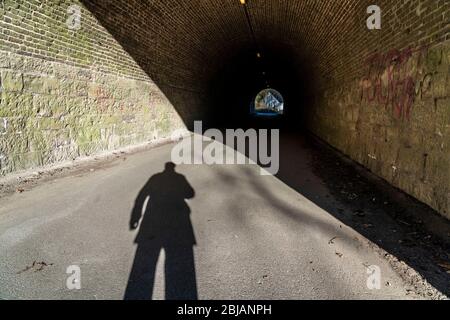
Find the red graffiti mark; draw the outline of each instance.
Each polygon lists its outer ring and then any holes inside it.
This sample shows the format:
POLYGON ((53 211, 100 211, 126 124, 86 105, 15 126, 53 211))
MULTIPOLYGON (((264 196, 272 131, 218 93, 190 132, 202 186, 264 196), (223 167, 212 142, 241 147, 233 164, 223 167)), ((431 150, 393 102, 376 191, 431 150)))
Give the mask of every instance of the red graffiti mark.
POLYGON ((97 87, 94 92, 100 112, 105 112, 109 109, 113 102, 113 101, 109 93, 102 87, 97 87))
POLYGON ((402 50, 395 49, 391 50, 384 54, 377 53, 373 54, 366 59, 367 71, 366 75, 361 82, 361 101, 365 101, 382 105, 387 109, 390 107, 394 116, 400 119, 410 119, 411 114, 415 99, 415 86, 418 76, 418 68, 422 63, 422 55, 424 55, 428 47, 422 47, 414 50, 410 47, 402 50), (407 67, 408 63, 417 52, 416 70, 415 74, 411 74, 407 67))

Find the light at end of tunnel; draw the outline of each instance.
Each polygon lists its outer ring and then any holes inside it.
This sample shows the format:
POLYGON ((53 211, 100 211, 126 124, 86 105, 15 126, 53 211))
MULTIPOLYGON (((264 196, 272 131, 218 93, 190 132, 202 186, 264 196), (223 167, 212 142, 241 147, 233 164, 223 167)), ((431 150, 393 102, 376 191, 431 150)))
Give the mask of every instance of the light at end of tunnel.
MULTIPOLYGON (((257 54, 257 58, 261 58, 261 53, 258 52, 257 54)), ((246 1, 244 0, 243 0, 244 2, 246 1)))

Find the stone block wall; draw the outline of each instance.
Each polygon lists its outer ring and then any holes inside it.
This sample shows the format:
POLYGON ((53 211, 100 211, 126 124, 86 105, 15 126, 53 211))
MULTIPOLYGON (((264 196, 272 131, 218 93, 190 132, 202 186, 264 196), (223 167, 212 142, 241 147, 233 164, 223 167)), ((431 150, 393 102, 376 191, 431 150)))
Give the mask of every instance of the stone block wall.
POLYGON ((131 145, 168 137, 174 129, 184 128, 183 122, 171 103, 157 86, 96 20, 77 1, 3 1, 1 5, 0 34, 0 175, 42 166, 131 145), (70 30, 67 25, 67 19, 71 16, 67 9, 74 4, 79 4, 82 11, 80 30, 70 30))

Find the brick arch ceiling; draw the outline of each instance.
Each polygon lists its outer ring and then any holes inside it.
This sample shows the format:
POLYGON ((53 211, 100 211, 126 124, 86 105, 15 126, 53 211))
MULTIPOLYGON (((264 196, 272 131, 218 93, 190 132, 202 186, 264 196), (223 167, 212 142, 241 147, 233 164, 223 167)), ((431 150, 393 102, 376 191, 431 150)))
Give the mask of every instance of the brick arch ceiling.
POLYGON ((353 79, 362 72, 363 62, 369 53, 377 50, 381 47, 407 47, 413 40, 409 33, 421 27, 424 17, 415 16, 409 19, 407 12, 414 12, 417 1, 395 1, 379 0, 377 4, 383 8, 383 31, 373 32, 366 29, 366 8, 373 2, 364 0, 247 0, 247 6, 256 41, 263 54, 263 65, 256 61, 256 50, 243 7, 238 0, 122 0, 82 0, 85 6, 114 37, 171 100, 187 123, 206 114, 226 115, 220 112, 225 106, 224 101, 230 104, 245 104, 257 90, 265 85, 263 78, 271 77, 270 82, 278 84, 279 89, 286 95, 299 97, 306 103, 308 97, 318 95, 321 88, 353 79), (396 12, 405 12, 402 19, 407 19, 408 30, 404 30, 405 21, 396 16, 396 12), (260 71, 268 71, 269 75, 261 76, 260 71))

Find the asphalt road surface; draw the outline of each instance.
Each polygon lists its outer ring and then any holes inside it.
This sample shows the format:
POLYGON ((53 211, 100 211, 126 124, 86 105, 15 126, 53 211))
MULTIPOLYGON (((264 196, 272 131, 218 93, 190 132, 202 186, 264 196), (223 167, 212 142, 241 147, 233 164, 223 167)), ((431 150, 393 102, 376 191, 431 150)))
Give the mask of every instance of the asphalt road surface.
POLYGON ((168 164, 173 145, 165 145, 138 153, 124 155, 111 162, 93 164, 91 169, 64 175, 0 198, 0 299, 305 299, 419 299, 423 297, 411 290, 411 284, 401 276, 367 238, 323 208, 338 202, 319 176, 314 172, 311 151, 302 141, 289 141, 290 154, 295 155, 290 172, 301 181, 294 188, 277 176, 262 176, 257 165, 180 165, 173 168, 168 164), (367 269, 375 265, 381 277, 374 279, 367 269), (302 185, 309 196, 302 195, 302 185))

